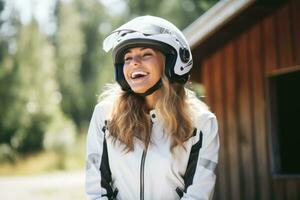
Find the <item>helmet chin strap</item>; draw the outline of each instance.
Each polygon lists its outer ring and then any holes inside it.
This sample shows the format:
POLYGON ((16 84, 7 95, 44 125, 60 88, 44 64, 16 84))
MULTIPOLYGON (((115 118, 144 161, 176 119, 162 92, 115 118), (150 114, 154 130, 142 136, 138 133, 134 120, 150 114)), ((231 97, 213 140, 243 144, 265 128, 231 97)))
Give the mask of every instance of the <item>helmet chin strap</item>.
POLYGON ((131 90, 131 92, 137 95, 142 97, 146 97, 146 96, 150 95, 160 88, 161 88, 162 84, 162 80, 160 78, 160 80, 145 92, 143 93, 137 93, 131 90))

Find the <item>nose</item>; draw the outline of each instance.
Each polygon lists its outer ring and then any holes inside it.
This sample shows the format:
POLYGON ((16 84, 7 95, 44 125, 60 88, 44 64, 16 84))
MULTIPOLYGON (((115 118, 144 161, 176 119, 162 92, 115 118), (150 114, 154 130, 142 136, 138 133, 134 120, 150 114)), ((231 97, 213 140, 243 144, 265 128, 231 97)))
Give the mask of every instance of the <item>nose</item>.
POLYGON ((138 55, 134 56, 133 56, 130 64, 135 66, 140 64, 141 62, 141 57, 138 55))

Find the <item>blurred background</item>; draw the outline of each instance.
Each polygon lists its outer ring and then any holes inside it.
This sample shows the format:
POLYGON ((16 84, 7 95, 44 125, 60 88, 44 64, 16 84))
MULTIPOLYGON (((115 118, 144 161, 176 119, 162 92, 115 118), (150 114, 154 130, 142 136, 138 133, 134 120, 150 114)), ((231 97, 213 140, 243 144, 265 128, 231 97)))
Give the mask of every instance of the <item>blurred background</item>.
POLYGON ((111 31, 130 19, 139 15, 149 14, 163 17, 172 22, 181 29, 185 28, 203 13, 217 2, 217 0, 154 0, 150 1, 140 0, 0 0, 0 199, 7 199, 60 199, 84 199, 85 139, 89 121, 98 96, 104 84, 114 81, 111 57, 102 50, 102 41, 111 31))

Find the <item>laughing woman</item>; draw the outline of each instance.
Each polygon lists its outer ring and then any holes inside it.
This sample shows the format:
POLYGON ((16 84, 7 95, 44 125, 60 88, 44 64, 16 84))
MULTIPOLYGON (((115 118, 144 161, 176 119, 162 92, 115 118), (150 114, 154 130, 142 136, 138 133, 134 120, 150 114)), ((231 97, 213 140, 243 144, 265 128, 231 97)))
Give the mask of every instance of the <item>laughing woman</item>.
POLYGON ((150 200, 158 200, 197 199, 205 200, 212 199, 216 176, 214 172, 218 159, 219 141, 217 131, 217 120, 204 103, 197 99, 193 93, 184 87, 189 77, 192 66, 192 58, 190 48, 185 38, 179 29, 169 22, 161 18, 150 16, 142 16, 129 21, 111 33, 104 41, 103 46, 106 51, 112 50, 113 59, 117 84, 109 86, 101 96, 100 102, 96 106, 90 124, 87 141, 86 193, 89 199, 150 200))

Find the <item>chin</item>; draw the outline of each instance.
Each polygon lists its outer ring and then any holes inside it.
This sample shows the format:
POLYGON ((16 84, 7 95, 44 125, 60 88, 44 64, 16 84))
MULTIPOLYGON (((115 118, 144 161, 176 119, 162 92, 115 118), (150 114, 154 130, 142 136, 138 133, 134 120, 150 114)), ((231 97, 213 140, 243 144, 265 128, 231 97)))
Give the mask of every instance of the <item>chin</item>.
POLYGON ((136 88, 132 88, 131 90, 136 93, 143 93, 147 91, 149 89, 145 89, 143 88, 144 89, 136 88))
POLYGON ((143 93, 147 91, 150 87, 148 87, 148 84, 129 84, 130 87, 133 92, 138 93, 143 93))

